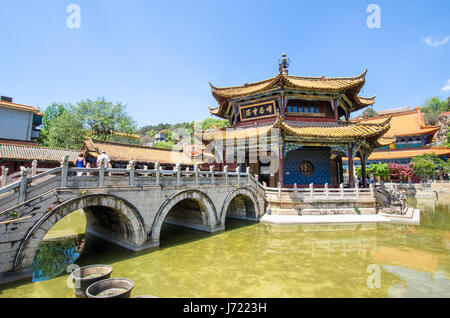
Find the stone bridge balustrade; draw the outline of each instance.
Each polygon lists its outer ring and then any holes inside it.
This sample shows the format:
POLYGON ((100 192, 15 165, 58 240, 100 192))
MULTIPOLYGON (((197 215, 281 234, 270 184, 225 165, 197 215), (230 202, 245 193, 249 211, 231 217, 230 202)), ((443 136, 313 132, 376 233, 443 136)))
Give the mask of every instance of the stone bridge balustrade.
POLYGON ((359 188, 357 182, 353 188, 345 188, 343 184, 336 188, 331 188, 326 184, 321 188, 315 188, 313 184, 306 188, 298 188, 296 183, 293 188, 281 188, 280 184, 275 188, 265 187, 265 194, 271 214, 282 215, 311 215, 334 214, 376 214, 380 205, 380 200, 373 184, 368 188, 359 188))
POLYGON ((257 220, 265 213, 264 188, 250 172, 229 171, 226 167, 223 171, 216 171, 212 168, 204 171, 195 166, 193 170, 182 170, 179 164, 173 170, 163 170, 157 162, 154 169, 136 169, 136 163, 131 161, 126 169, 106 168, 102 165, 98 168, 69 168, 67 157, 62 159, 60 167, 47 170, 31 176, 29 172, 23 172, 19 180, 12 180, 0 189, 0 282, 31 276, 32 266, 36 251, 45 235, 61 218, 79 209, 84 209, 87 222, 86 233, 134 251, 136 251, 159 246, 161 226, 164 222, 208 232, 224 230, 226 217, 232 217, 257 220), (83 172, 82 176, 77 176, 76 172, 83 172))

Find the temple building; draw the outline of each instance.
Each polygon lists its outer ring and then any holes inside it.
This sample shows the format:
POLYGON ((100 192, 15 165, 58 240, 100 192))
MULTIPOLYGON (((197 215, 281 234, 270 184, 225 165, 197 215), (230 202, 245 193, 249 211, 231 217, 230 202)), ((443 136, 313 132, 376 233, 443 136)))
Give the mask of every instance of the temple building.
POLYGON ((426 125, 424 116, 419 107, 412 109, 407 107, 383 111, 379 111, 377 116, 373 117, 366 117, 362 115, 355 118, 353 122, 363 124, 378 124, 384 122, 387 118, 391 118, 390 128, 383 137, 394 140, 391 144, 376 148, 367 160, 367 164, 378 163, 378 162, 389 163, 408 164, 414 157, 425 154, 436 154, 443 160, 447 161, 450 154, 450 148, 446 147, 432 147, 431 144, 436 133, 441 127, 440 125, 432 126, 426 125))
POLYGON ((358 96, 365 82, 366 71, 360 75, 353 77, 340 77, 336 78, 292 76, 288 74, 288 60, 283 53, 278 75, 259 82, 230 87, 219 88, 211 84, 212 94, 218 103, 218 107, 210 109, 211 114, 221 118, 228 119, 231 125, 235 129, 233 133, 226 133, 226 129, 205 133, 203 137, 206 142, 220 140, 228 146, 223 150, 224 165, 228 165, 226 148, 232 143, 238 149, 239 142, 245 142, 245 163, 240 166, 250 166, 252 174, 258 174, 258 179, 273 187, 279 184, 283 187, 306 187, 312 183, 320 187, 326 184, 335 187, 344 182, 342 157, 349 157, 349 170, 348 186, 354 186, 353 167, 353 158, 358 157, 365 161, 374 149, 388 145, 393 141, 381 137, 390 129, 390 118, 374 123, 349 122, 350 114, 373 104, 375 97, 369 98, 358 96), (267 168, 267 163, 258 160, 251 162, 252 138, 258 138, 258 144, 267 133, 271 135, 276 128, 279 138, 276 145, 270 145, 271 153, 275 152, 279 162, 277 173, 270 173, 267 168))

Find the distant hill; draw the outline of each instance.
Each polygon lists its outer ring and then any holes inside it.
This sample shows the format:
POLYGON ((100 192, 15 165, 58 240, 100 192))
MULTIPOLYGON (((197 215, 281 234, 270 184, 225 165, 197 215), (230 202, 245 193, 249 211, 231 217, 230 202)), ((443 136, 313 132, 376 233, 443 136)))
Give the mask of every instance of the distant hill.
MULTIPOLYGON (((140 137, 140 145, 146 145, 161 148, 168 149, 172 149, 174 145, 178 143, 179 137, 177 133, 176 134, 177 129, 182 128, 187 130, 191 136, 193 136, 194 128, 194 122, 186 122, 182 123, 171 124, 165 123, 161 123, 157 125, 147 125, 139 129, 138 133, 140 137)), ((211 118, 207 118, 201 122, 202 130, 213 128, 223 128, 229 126, 228 120, 224 120, 211 118)))

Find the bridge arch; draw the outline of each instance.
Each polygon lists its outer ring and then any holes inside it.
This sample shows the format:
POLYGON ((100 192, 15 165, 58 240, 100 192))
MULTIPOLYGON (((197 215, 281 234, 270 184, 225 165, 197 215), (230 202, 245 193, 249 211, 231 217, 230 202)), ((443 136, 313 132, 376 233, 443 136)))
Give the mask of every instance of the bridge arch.
POLYGON ((195 201, 198 205, 202 214, 205 218, 203 221, 204 230, 208 229, 213 232, 218 224, 217 212, 213 202, 206 193, 193 189, 188 189, 186 190, 182 190, 168 197, 159 208, 150 231, 149 236, 153 242, 157 242, 159 244, 161 229, 163 223, 168 213, 178 204, 184 201, 195 201))
POLYGON ((45 235, 59 220, 73 212, 83 208, 86 216, 87 232, 88 232, 119 245, 132 249, 141 245, 146 240, 145 229, 145 224, 143 219, 136 207, 126 200, 117 196, 109 194, 90 194, 67 200, 54 208, 39 219, 32 227, 23 240, 16 255, 14 262, 14 272, 32 267, 36 252, 45 235))
POLYGON ((246 218, 255 219, 260 215, 260 207, 257 196, 253 190, 247 187, 241 187, 235 189, 228 194, 225 199, 221 209, 220 216, 221 224, 224 226, 227 212, 230 207, 236 200, 234 199, 242 199, 245 206, 247 210, 253 209, 253 215, 251 216, 247 215, 246 218), (253 206, 249 206, 251 202, 253 206))

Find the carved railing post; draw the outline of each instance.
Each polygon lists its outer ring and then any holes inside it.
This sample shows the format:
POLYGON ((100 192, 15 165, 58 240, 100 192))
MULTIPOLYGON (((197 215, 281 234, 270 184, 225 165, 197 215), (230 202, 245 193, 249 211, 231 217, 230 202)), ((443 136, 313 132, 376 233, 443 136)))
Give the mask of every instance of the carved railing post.
POLYGON ((98 181, 98 185, 99 187, 103 187, 104 186, 105 172, 105 158, 102 158, 99 164, 100 166, 99 165, 98 181))
POLYGON ((160 184, 160 163, 158 160, 155 164, 155 169, 156 171, 155 176, 156 180, 155 182, 156 186, 159 186, 160 184))
POLYGON ((199 185, 199 169, 198 164, 196 164, 194 165, 195 177, 195 185, 199 185))
POLYGON ((223 170, 225 178, 225 184, 228 185, 228 167, 229 166, 225 165, 223 170))
POLYGON ((237 167, 236 168, 237 182, 239 185, 240 183, 240 170, 239 166, 237 167))
POLYGON ((3 166, 1 166, 1 174, 2 172, 1 178, 0 187, 5 187, 7 182, 7 173, 8 175, 9 168, 7 168, 3 166))
MULTIPOLYGON (((148 166, 146 165, 144 165, 143 168, 143 170, 148 170, 148 166)), ((146 177, 149 175, 146 173, 143 175, 146 177)))
POLYGON ((178 163, 175 165, 176 175, 176 185, 179 186, 181 185, 181 168, 180 163, 178 163))
POLYGON ((29 169, 25 169, 27 168, 23 169, 22 169, 20 173, 21 177, 20 181, 19 198, 18 202, 19 204, 25 202, 26 198, 27 186, 27 178, 29 171, 29 169))
POLYGON ((246 169, 247 180, 247 184, 251 184, 250 183, 251 179, 250 181, 251 176, 250 171, 250 167, 247 166, 246 169))
POLYGON ((375 188, 374 183, 373 182, 369 187, 370 187, 370 193, 373 198, 375 194, 374 192, 375 188))
POLYGON ((211 180, 211 184, 214 184, 215 180, 214 182, 214 166, 210 166, 211 180))
POLYGON ((325 183, 325 194, 327 200, 329 197, 329 192, 328 183, 325 183))
POLYGON ((37 160, 33 160, 32 163, 31 175, 34 176, 36 175, 37 171, 37 160))
POLYGON ((127 169, 129 169, 129 186, 134 186, 135 173, 136 161, 137 160, 130 160, 127 169))
POLYGON ((310 196, 313 201, 314 198, 314 188, 313 183, 311 183, 309 189, 310 187, 310 196))
POLYGON ((340 194, 341 198, 344 198, 344 185, 342 182, 340 185, 340 194))
POLYGON ((259 177, 258 174, 255 174, 254 176, 255 180, 254 180, 255 182, 254 184, 255 190, 256 193, 258 190, 258 181, 259 177))
POLYGON ((69 155, 65 155, 62 159, 61 164, 61 186, 62 188, 66 188, 67 186, 68 173, 69 161, 69 155))
MULTIPOLYGON (((90 163, 87 163, 86 165, 86 169, 90 169, 91 167, 90 163)), ((91 176, 91 172, 87 172, 86 174, 87 176, 91 176)))

